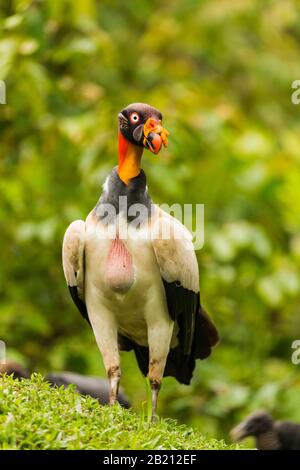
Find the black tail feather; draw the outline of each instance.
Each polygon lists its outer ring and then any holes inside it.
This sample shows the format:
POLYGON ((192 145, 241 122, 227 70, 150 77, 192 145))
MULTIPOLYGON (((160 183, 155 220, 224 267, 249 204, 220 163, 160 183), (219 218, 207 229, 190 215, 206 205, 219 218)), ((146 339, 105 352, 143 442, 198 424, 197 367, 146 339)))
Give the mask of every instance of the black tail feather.
POLYGON ((219 337, 217 329, 205 310, 200 306, 198 315, 196 315, 194 337, 193 345, 192 350, 192 354, 195 359, 204 359, 208 357, 211 353, 212 347, 216 345, 219 341, 219 337))
MULTIPOLYGON (((188 385, 191 380, 195 366, 196 359, 205 359, 210 355, 212 347, 218 343, 219 339, 217 329, 208 315, 205 310, 200 307, 196 320, 194 336, 191 354, 185 355, 180 345, 170 350, 165 367, 164 376, 173 376, 181 383, 188 385)), ((149 351, 148 347, 138 345, 138 344, 122 335, 119 335, 119 341, 120 349, 128 351, 134 350, 139 367, 143 375, 147 376, 149 361, 149 351)))

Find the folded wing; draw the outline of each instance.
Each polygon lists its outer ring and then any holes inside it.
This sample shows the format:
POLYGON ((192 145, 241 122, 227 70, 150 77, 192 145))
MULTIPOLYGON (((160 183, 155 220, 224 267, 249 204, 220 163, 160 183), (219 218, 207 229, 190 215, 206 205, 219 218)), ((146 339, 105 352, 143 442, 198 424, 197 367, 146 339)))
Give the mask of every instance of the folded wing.
POLYGON ((153 245, 164 285, 169 313, 172 319, 176 321, 179 329, 178 336, 179 346, 170 352, 166 368, 165 375, 175 375, 182 383, 189 383, 195 364, 195 359, 204 359, 210 355, 211 349, 219 340, 217 329, 208 315, 201 305, 200 298, 198 265, 192 241, 192 237, 188 230, 178 221, 168 214, 159 209, 159 216, 155 222, 155 233, 153 245))
POLYGON ((85 235, 85 223, 81 220, 77 220, 72 222, 66 231, 64 236, 62 254, 63 268, 66 281, 73 301, 84 318, 89 322, 88 315, 84 299, 84 284, 85 266, 84 257, 85 235))

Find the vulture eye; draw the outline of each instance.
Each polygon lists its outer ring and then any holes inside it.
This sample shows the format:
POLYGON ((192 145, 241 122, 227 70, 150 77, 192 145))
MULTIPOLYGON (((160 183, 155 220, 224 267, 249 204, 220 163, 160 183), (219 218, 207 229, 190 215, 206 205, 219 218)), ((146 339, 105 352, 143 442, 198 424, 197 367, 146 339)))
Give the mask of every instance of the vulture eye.
POLYGON ((133 112, 130 116, 130 121, 135 124, 135 123, 139 122, 139 118, 140 119, 138 114, 135 112, 133 112))

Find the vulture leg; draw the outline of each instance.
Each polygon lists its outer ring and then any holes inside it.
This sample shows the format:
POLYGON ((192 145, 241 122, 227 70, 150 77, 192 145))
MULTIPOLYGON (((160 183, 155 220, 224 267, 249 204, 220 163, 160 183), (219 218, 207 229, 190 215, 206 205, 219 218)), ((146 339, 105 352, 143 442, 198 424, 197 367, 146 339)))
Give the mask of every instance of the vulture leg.
POLYGON ((152 394, 152 409, 151 422, 156 422, 157 418, 157 404, 159 391, 161 386, 161 382, 159 383, 158 383, 154 381, 150 381, 151 388, 152 394))
POLYGON ((148 376, 150 383, 152 394, 152 415, 151 419, 153 423, 157 418, 157 401, 168 354, 173 330, 173 322, 168 319, 165 323, 161 318, 161 323, 155 323, 154 325, 148 326, 149 359, 149 365, 148 376))
POLYGON ((112 405, 117 402, 118 396, 119 384, 121 375, 119 351, 118 346, 118 337, 116 321, 113 315, 102 307, 97 308, 88 306, 89 316, 94 334, 103 359, 104 364, 109 382, 109 404, 112 405))
POLYGON ((111 368, 108 370, 109 386, 109 404, 111 405, 115 404, 118 400, 119 385, 120 379, 120 367, 116 365, 116 368, 111 368))

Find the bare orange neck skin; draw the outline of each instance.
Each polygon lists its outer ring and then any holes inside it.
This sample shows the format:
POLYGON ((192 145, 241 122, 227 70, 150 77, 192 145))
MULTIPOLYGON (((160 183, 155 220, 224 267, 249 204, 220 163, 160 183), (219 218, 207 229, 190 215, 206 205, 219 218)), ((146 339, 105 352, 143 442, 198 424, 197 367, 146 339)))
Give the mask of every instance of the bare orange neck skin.
POLYGON ((119 156, 118 173, 121 180, 127 185, 131 179, 138 175, 141 170, 140 164, 143 151, 143 148, 135 145, 128 141, 119 131, 118 139, 119 145, 119 156))

